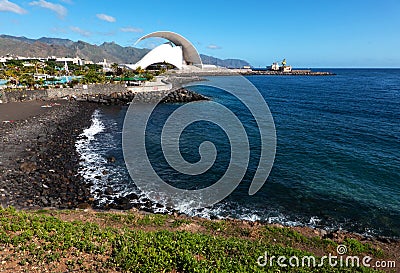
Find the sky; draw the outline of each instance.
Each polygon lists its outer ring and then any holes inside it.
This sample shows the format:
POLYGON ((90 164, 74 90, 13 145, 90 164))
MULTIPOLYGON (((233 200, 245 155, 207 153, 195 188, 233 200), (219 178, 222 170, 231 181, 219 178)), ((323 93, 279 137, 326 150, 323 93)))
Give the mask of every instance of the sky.
MULTIPOLYGON (((172 31, 180 34, 189 40, 201 53, 221 58, 236 58, 246 60, 256 67, 263 67, 286 58, 289 65, 296 67, 400 67, 400 0, 337 0, 333 1, 303 0, 267 1, 255 0, 239 1, 209 0, 195 1, 153 0, 149 1, 119 0, 0 0, 0 34, 4 34, 32 38, 49 37, 66 38, 74 41, 81 40, 94 44, 100 44, 104 42, 115 42, 123 46, 132 46, 139 37, 154 31, 172 31)), ((164 41, 152 39, 140 42, 137 47, 152 48, 164 41)))

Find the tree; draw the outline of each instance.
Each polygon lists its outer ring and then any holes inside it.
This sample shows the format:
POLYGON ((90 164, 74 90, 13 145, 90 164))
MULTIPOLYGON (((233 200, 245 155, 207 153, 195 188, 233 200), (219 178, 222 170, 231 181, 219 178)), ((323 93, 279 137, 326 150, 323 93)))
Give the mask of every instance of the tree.
POLYGON ((137 75, 138 74, 142 74, 146 71, 143 69, 139 66, 140 67, 137 67, 135 71, 137 75))
POLYGON ((45 82, 45 80, 43 79, 39 79, 38 81, 37 79, 35 83, 39 85, 39 86, 43 86, 45 82))
POLYGON ((113 63, 112 65, 111 63, 111 67, 114 74, 116 75, 118 71, 118 67, 119 68, 117 63, 113 63))
POLYGON ((32 88, 35 84, 35 82, 34 78, 32 74, 24 74, 20 77, 19 81, 21 84, 27 86, 28 88, 32 88))
POLYGON ((89 70, 83 78, 82 82, 85 83, 104 83, 105 81, 105 76, 103 73, 99 73, 94 70, 89 70))
POLYGON ((79 83, 79 80, 77 79, 72 79, 68 84, 69 87, 72 88, 79 83))
POLYGON ((151 73, 147 72, 148 73, 144 74, 144 76, 148 82, 149 81, 152 80, 154 77, 155 76, 151 73))

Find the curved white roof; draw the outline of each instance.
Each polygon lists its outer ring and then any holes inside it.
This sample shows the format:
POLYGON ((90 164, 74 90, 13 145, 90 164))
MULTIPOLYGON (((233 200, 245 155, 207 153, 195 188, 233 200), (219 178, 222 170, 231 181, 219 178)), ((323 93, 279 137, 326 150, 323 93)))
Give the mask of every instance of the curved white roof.
POLYGON ((160 45, 155 48, 149 52, 139 61, 133 65, 128 65, 126 66, 132 69, 135 69, 139 67, 146 69, 150 65, 157 63, 167 62, 175 66, 179 69, 182 69, 183 58, 182 55, 182 48, 177 46, 173 46, 169 43, 164 44, 160 45))
POLYGON ((202 62, 200 57, 199 54, 196 49, 187 39, 180 35, 176 33, 168 31, 158 31, 146 35, 138 39, 135 44, 145 39, 153 37, 163 38, 168 40, 177 46, 181 46, 182 48, 183 54, 183 58, 186 62, 187 64, 191 65, 202 66, 202 62))

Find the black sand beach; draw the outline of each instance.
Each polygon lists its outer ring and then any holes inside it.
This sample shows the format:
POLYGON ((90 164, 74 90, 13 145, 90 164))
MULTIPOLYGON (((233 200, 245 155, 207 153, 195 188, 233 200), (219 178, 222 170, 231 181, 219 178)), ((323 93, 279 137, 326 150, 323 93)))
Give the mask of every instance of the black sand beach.
POLYGON ((41 107, 48 105, 47 102, 41 101, 31 101, 27 102, 13 102, 2 104, 0 104, 0 122, 5 123, 9 121, 10 122, 25 120, 33 116, 48 112, 51 108, 41 107))
POLYGON ((87 103, 71 102, 46 102, 35 101, 31 102, 4 104, 0 105, 0 114, 1 118, 0 131, 0 202, 3 207, 12 205, 18 208, 30 208, 47 207, 70 208, 82 206, 88 206, 89 196, 89 191, 77 173, 79 158, 75 148, 75 141, 84 128, 90 126, 92 113, 97 105, 87 103), (53 105, 48 108, 42 108, 41 105, 53 105))

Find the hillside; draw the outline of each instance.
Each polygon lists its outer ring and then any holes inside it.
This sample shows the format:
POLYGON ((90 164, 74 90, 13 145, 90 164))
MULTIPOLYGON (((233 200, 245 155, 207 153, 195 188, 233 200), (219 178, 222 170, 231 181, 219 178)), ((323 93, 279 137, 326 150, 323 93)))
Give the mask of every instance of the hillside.
POLYGON ((251 66, 247 61, 238 59, 221 59, 214 57, 202 54, 200 54, 200 56, 204 64, 211 64, 215 65, 220 66, 231 68, 241 68, 244 66, 251 66))
POLYGON ((16 37, 5 35, 0 35, 0 55, 3 56, 10 54, 31 57, 46 57, 50 56, 65 57, 73 57, 77 56, 81 58, 98 62, 106 58, 109 62, 124 63, 133 63, 137 61, 148 52, 148 50, 129 47, 124 48, 114 43, 105 43, 99 46, 81 41, 74 42, 68 39, 50 38, 30 39, 23 37, 16 37))
MULTIPOLYGON (((7 54, 31 57, 46 57, 50 56, 65 57, 73 57, 77 56, 81 58, 98 62, 107 58, 108 62, 123 63, 134 63, 141 59, 149 50, 132 47, 124 47, 112 42, 106 42, 100 45, 95 45, 82 41, 76 41, 76 42, 66 39, 44 37, 37 39, 31 39, 24 37, 18 37, 6 35, 0 35, 0 56, 6 56, 7 54)), ((202 59, 204 64, 211 64, 228 67, 242 67, 249 64, 245 60, 231 59, 223 60, 213 57, 201 54, 202 59)))

